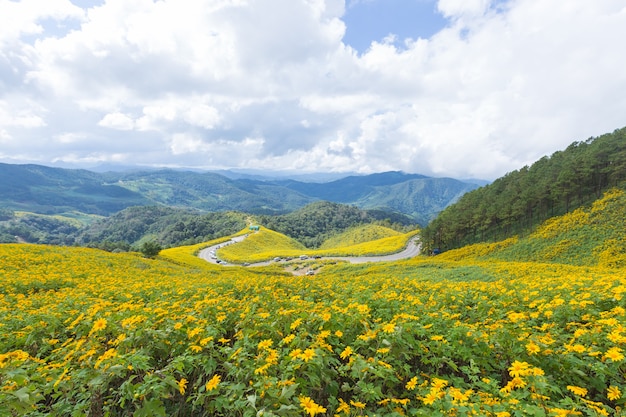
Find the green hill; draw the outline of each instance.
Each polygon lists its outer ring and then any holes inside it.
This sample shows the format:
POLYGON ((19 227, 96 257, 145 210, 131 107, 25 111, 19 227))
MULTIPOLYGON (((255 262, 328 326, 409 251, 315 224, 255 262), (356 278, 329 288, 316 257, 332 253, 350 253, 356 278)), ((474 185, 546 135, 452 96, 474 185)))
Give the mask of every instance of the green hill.
POLYGON ((294 238, 309 248, 319 248, 326 240, 355 226, 379 222, 403 231, 415 229, 414 223, 409 217, 378 210, 363 210, 353 206, 323 201, 313 203, 293 212, 277 216, 258 216, 259 222, 269 228, 294 238))
POLYGON ((521 169, 509 173, 490 184, 465 194, 454 204, 447 207, 423 230, 423 241, 427 247, 444 249, 457 248, 471 243, 497 241, 516 235, 528 235, 539 225, 549 218, 570 212, 580 207, 589 205, 602 196, 603 192, 613 187, 626 188, 626 127, 605 135, 572 144, 565 150, 557 152, 521 169))
POLYGON ((589 207, 582 207, 567 214, 549 219, 528 236, 521 238, 516 237, 497 242, 468 245, 462 248, 451 250, 437 257, 443 260, 462 260, 477 259, 499 261, 548 263, 609 268, 626 268, 626 192, 615 188, 605 193, 603 197, 595 202, 589 207))

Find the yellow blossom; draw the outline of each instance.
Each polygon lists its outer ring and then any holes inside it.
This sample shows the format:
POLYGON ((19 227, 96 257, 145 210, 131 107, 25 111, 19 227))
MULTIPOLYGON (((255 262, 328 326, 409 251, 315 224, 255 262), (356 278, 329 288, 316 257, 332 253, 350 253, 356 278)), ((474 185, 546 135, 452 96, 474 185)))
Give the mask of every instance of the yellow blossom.
POLYGON ((347 346, 342 352, 340 355, 341 359, 345 359, 349 357, 353 352, 352 348, 349 346, 347 346))
POLYGON ((221 376, 217 374, 216 374, 206 383, 205 387, 206 391, 211 391, 217 388, 221 381, 221 376))
POLYGON ((579 386, 568 385, 566 388, 570 391, 576 395, 583 397, 587 395, 587 391, 588 392, 586 388, 578 387, 579 386))
POLYGON ((407 390, 414 390, 417 385, 417 377, 414 376, 407 382, 405 387, 406 387, 407 390))
POLYGON ((366 405, 365 403, 358 401, 356 401, 350 400, 350 404, 356 408, 363 409, 365 409, 366 405))
POLYGON ((94 333, 99 331, 105 329, 107 325, 107 320, 103 318, 98 318, 94 323, 90 333, 94 333))
POLYGON ((178 382, 178 388, 181 395, 184 394, 187 386, 188 381, 184 378, 181 378, 178 382))
POLYGON ((272 346, 273 342, 271 339, 267 339, 260 342, 259 342, 257 347, 259 350, 264 349, 266 349, 272 346))
POLYGON ((608 350, 607 351, 604 355, 604 359, 609 359, 613 361, 614 362, 618 362, 624 359, 624 355, 621 353, 621 349, 617 347, 613 347, 608 350))
POLYGON ((309 416, 314 416, 317 414, 325 413, 327 408, 322 407, 314 402, 310 397, 300 397, 299 402, 300 400, 300 405, 309 416))
POLYGON ((621 392, 619 388, 619 387, 614 386, 610 386, 607 390, 607 398, 612 401, 616 400, 621 398, 621 392))
POLYGON ((310 361, 312 358, 316 356, 314 349, 308 348, 310 349, 307 349, 298 356, 301 359, 306 362, 310 361))
POLYGON ((539 353, 541 349, 540 348, 537 344, 533 342, 528 342, 530 343, 526 344, 526 349, 528 353, 532 355, 535 354, 539 353))

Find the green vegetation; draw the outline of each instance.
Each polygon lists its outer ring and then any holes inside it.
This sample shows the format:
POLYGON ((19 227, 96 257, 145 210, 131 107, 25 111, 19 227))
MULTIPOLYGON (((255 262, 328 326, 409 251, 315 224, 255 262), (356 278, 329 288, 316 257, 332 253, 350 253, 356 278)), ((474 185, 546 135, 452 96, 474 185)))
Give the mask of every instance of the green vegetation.
POLYGON ((0 243, 14 243, 18 242, 41 243, 64 245, 70 245, 74 243, 74 238, 84 225, 81 221, 93 221, 96 216, 83 216, 80 221, 74 214, 52 215, 45 215, 32 213, 16 212, 6 210, 0 221, 0 243))
POLYGON ((536 227, 549 218, 567 213, 579 207, 590 204, 601 196, 603 192, 612 187, 625 187, 626 177, 626 127, 611 133, 582 142, 575 142, 565 150, 554 153, 551 157, 544 157, 532 165, 510 173, 489 185, 465 194, 459 201, 443 210, 436 219, 423 230, 423 241, 430 248, 450 249, 473 243, 499 240, 516 235, 528 235, 536 227))
POLYGON ((162 248, 160 244, 154 241, 146 241, 140 246, 139 251, 147 258, 154 258, 161 252, 162 248))
POLYGON ((164 247, 168 247, 193 244, 210 240, 235 233, 245 227, 247 215, 241 213, 229 212, 203 213, 188 210, 159 206, 149 207, 131 207, 105 219, 94 223, 82 230, 76 239, 77 244, 88 246, 101 247, 104 242, 124 242, 130 245, 137 245, 146 240, 154 240, 164 247))
POLYGON ((274 216, 257 216, 259 222, 268 228, 292 237, 311 249, 317 249, 328 239, 356 226, 373 223, 380 223, 390 228, 405 232, 416 228, 407 216, 396 216, 395 220, 403 222, 393 224, 389 219, 390 214, 386 213, 387 217, 380 218, 386 214, 379 211, 366 211, 353 206, 323 201, 310 204, 303 208, 284 215, 274 216))

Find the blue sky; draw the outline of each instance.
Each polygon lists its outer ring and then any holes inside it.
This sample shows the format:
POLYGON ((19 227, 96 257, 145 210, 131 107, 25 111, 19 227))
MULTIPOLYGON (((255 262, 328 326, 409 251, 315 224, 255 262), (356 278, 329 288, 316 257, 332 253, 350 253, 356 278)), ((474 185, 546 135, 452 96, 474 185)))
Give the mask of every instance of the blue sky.
POLYGON ((361 53, 365 52, 374 41, 380 42, 391 34, 396 37, 396 45, 401 47, 405 39, 429 38, 445 27, 448 22, 437 10, 437 2, 433 0, 352 0, 346 6, 346 12, 342 20, 346 23, 346 31, 343 39, 345 43, 351 46, 361 53))
POLYGON ((231 168, 301 172, 377 172, 396 170, 435 176, 494 179, 581 140, 626 126, 626 61, 622 40, 626 38, 626 4, 620 0, 213 0, 0 0, 0 162, 83 167, 110 165, 212 169, 231 168))

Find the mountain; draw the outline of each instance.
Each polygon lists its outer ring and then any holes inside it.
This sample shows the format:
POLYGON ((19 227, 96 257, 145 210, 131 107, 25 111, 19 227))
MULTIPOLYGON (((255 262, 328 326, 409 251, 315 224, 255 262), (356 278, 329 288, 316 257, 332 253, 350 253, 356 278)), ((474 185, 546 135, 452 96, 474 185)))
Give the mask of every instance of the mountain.
POLYGON ((0 163, 0 207, 7 209, 49 214, 77 211, 92 214, 107 215, 121 210, 129 206, 151 204, 150 200, 141 194, 120 185, 107 183, 102 175, 86 170, 73 170, 35 165, 16 165, 0 163))
POLYGON ((477 188, 476 184, 452 179, 427 177, 422 175, 393 172, 347 177, 327 182, 304 182, 291 179, 262 179, 250 176, 231 178, 216 173, 173 170, 169 169, 96 173, 91 171, 48 167, 36 165, 22 165, 0 164, 0 208, 46 214, 60 214, 72 212, 109 216, 128 207, 153 205, 192 209, 204 212, 237 211, 255 214, 278 214, 290 212, 319 200, 353 205, 365 209, 377 209, 405 214, 423 225, 437 213, 468 191, 477 188))
POLYGON ((448 178, 434 178, 416 174, 409 174, 395 171, 361 176, 351 176, 326 183, 303 183, 294 180, 278 182, 288 188, 317 199, 354 205, 362 209, 378 209, 405 214, 424 226, 441 211, 450 204, 456 202, 464 193, 478 188, 479 184, 448 178))

